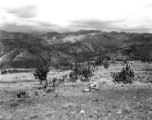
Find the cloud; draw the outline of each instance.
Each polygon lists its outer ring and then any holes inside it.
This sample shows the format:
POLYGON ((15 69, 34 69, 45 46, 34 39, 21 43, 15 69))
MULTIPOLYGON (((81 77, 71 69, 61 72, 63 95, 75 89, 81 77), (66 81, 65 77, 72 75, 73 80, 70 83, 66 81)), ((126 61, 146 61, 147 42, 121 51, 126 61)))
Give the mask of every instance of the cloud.
POLYGON ((15 8, 5 8, 5 11, 8 13, 13 14, 21 18, 30 18, 34 17, 38 14, 37 7, 34 5, 26 5, 24 6, 23 6, 15 8))
POLYGON ((35 27, 27 26, 18 26, 17 23, 6 23, 2 25, 1 28, 2 29, 9 32, 28 32, 26 33, 36 32, 37 31, 35 27))
POLYGON ((71 21, 70 24, 71 22, 70 27, 71 27, 83 29, 91 29, 106 30, 110 30, 108 31, 113 30, 115 29, 115 24, 118 23, 123 22, 123 20, 108 21, 93 20, 81 20, 77 21, 71 21))
POLYGON ((144 23, 142 25, 140 22, 135 24, 134 22, 130 24, 128 21, 129 20, 122 19, 120 20, 107 21, 95 20, 85 20, 75 21, 71 21, 71 23, 69 27, 73 28, 74 30, 85 29, 94 29, 104 31, 115 31, 122 32, 120 31, 129 32, 140 32, 138 33, 147 32, 152 32, 152 27, 149 27, 151 26, 147 24, 151 24, 150 23, 142 21, 140 21, 144 23))
POLYGON ((114 28, 119 31, 130 32, 143 33, 151 33, 152 32, 152 28, 145 27, 137 26, 138 27, 130 28, 114 28))
POLYGON ((152 4, 147 4, 149 5, 145 5, 144 8, 152 8, 152 4))
POLYGON ((60 32, 71 31, 67 28, 65 28, 58 25, 47 22, 39 21, 26 21, 24 22, 16 22, 4 23, 1 27, 1 29, 9 32, 18 32, 33 33, 44 33, 54 31, 60 32))
POLYGON ((64 27, 59 25, 48 22, 40 21, 29 20, 29 21, 12 22, 8 23, 4 23, 1 27, 1 29, 2 29, 9 32, 18 32, 35 33, 42 33, 54 31, 61 32, 65 32, 81 30, 81 29, 90 30, 92 29, 104 31, 115 31, 122 32, 120 31, 129 32, 140 32, 138 33, 147 32, 152 32, 152 28, 149 27, 144 25, 139 25, 132 27, 128 26, 125 24, 126 22, 125 20, 109 21, 91 20, 85 20, 73 21, 69 22, 69 26, 64 27))
POLYGON ((41 31, 51 31, 51 30, 60 32, 75 31, 82 29, 98 29, 104 31, 135 31, 144 32, 152 30, 152 15, 151 17, 152 11, 152 1, 150 0, 112 0, 94 0, 96 1, 90 0, 62 0, 64 1, 58 0, 14 0, 3 0, 0 5, 0 29, 4 28, 10 31, 22 31, 24 32, 32 30, 41 31))

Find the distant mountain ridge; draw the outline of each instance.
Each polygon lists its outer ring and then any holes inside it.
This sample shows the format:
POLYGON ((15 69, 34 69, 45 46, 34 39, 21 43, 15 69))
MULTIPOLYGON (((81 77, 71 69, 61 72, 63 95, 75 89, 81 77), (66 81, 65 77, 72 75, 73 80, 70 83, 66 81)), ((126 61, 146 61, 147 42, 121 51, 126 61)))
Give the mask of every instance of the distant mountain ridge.
POLYGON ((114 32, 116 31, 109 32, 105 32, 97 30, 82 30, 75 32, 60 33, 56 32, 50 32, 43 34, 32 34, 17 32, 7 32, 0 29, 0 67, 4 67, 5 65, 9 63, 10 67, 26 67, 27 62, 29 67, 36 67, 37 61, 41 58, 50 58, 53 65, 54 64, 60 64, 63 59, 65 63, 66 62, 72 62, 76 60, 79 61, 93 60, 97 56, 101 55, 106 54, 112 59, 117 60, 152 60, 152 34, 148 33, 136 33, 114 32))

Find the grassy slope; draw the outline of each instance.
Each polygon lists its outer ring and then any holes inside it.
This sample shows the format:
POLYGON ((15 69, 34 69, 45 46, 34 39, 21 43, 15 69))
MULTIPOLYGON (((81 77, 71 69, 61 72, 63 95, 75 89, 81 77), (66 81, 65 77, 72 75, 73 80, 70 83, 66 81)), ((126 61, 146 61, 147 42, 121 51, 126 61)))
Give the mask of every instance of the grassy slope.
MULTIPOLYGON (((40 87, 38 82, 34 80, 32 73, 22 73, 10 74, 2 75, 1 79, 0 88, 0 118, 3 118, 3 120, 48 120, 52 119, 55 120, 90 120, 98 120, 102 118, 102 120, 146 120, 144 119, 152 120, 152 101, 151 103, 152 95, 152 89, 151 85, 145 84, 148 79, 147 77, 152 78, 151 70, 152 64, 144 63, 134 63, 132 66, 135 72, 136 76, 136 82, 131 85, 114 85, 110 76, 110 72, 120 71, 124 64, 123 63, 111 65, 109 69, 105 70, 101 67, 97 68, 96 71, 91 79, 97 81, 100 86, 100 90, 87 93, 83 93, 81 90, 88 87, 88 83, 83 83, 79 82, 75 83, 65 83, 55 88, 49 87, 47 91, 42 90, 44 89, 39 89, 40 87), (29 97, 21 99, 15 95, 20 91, 26 91, 29 97), (86 114, 81 114, 82 110, 84 110, 86 114), (107 83, 102 84, 104 80, 107 83)), ((59 78, 63 75, 69 73, 69 71, 59 71, 51 70, 48 75, 49 82, 54 76, 59 78)))

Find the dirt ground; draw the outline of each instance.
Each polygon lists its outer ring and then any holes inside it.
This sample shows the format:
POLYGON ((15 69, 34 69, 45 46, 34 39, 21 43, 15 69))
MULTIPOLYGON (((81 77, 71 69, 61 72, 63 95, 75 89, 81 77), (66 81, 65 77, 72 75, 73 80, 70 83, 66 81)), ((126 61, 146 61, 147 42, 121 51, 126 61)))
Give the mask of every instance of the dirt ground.
MULTIPOLYGON (((67 82, 63 83, 56 87, 51 87, 51 85, 46 89, 42 89, 38 81, 33 78, 33 73, 14 73, 10 74, 0 75, 0 120, 152 120, 152 84, 151 86, 152 78, 152 63, 142 63, 135 62, 131 63, 131 67, 134 71, 136 76, 133 84, 124 85, 122 84, 114 84, 112 81, 111 72, 118 72, 124 67, 124 63, 112 64, 107 70, 102 67, 97 67, 91 80, 95 80, 99 85, 100 90, 96 90, 89 92, 82 92, 83 89, 88 88, 88 83, 83 83, 79 81, 75 83, 67 82), (19 92, 25 92, 27 96, 23 97, 19 97, 17 96, 19 92)), ((53 77, 60 78, 64 75, 69 73, 70 71, 51 70, 48 75, 48 81, 52 81, 53 77)))

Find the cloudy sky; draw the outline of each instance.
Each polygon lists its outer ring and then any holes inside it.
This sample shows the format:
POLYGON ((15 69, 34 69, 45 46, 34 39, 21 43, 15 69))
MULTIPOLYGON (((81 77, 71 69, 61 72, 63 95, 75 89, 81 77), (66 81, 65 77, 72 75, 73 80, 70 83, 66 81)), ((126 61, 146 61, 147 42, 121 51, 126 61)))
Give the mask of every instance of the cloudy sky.
POLYGON ((103 31, 114 31, 137 32, 148 32, 152 33, 152 0, 0 0, 0 29, 8 31, 25 32, 41 32, 56 31, 60 32, 75 31, 83 29, 97 29, 103 31))

